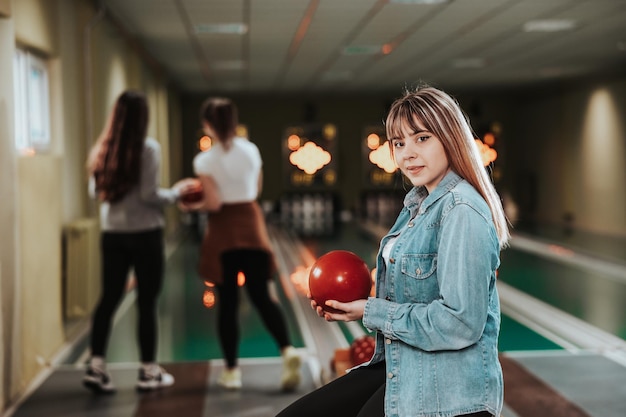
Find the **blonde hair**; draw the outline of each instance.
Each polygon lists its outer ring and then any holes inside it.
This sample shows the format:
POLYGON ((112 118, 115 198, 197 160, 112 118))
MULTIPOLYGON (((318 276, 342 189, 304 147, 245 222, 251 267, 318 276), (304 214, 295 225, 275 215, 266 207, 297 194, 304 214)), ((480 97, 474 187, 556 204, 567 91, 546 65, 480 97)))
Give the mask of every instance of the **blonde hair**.
POLYGON ((403 137, 403 128, 409 127, 414 130, 418 130, 417 122, 421 123, 426 129, 438 137, 444 148, 451 169, 474 187, 480 194, 489 206, 501 248, 507 247, 510 238, 509 223, 504 212, 501 200, 493 185, 483 164, 469 121, 456 100, 446 93, 438 89, 427 86, 422 86, 413 91, 407 91, 404 96, 396 100, 392 105, 385 121, 387 139, 403 137))

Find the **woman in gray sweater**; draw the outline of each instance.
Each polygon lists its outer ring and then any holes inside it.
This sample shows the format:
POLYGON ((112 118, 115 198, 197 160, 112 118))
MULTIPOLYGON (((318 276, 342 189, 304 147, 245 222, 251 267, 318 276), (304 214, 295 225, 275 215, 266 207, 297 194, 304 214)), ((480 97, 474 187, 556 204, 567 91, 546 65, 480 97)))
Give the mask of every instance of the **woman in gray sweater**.
POLYGON ((102 286, 101 297, 93 316, 90 344, 91 356, 83 381, 86 387, 98 393, 113 393, 115 388, 106 369, 105 354, 114 314, 123 296, 129 271, 133 267, 137 283, 138 323, 138 339, 142 364, 139 370, 137 390, 151 390, 172 385, 175 379, 155 362, 156 354, 157 326, 156 307, 163 280, 164 259, 163 229, 165 222, 162 207, 175 203, 188 184, 185 180, 178 181, 171 189, 160 188, 160 145, 155 139, 146 137, 148 122, 148 107, 146 97, 140 92, 130 90, 122 93, 117 100, 108 123, 90 153, 87 165, 90 179, 89 184, 90 195, 100 202, 102 273, 102 286))

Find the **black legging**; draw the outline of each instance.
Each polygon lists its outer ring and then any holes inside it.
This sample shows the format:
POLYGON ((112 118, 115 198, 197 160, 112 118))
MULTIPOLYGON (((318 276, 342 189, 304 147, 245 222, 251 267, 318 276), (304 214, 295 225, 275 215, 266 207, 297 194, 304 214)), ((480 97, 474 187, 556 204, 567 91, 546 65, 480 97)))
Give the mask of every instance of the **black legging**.
POLYGON ((277 415, 277 417, 377 417, 384 417, 384 397, 386 372, 384 361, 374 365, 355 369, 297 400, 277 415))
POLYGON ((223 275, 223 283, 216 286, 218 297, 218 329, 221 347, 228 367, 235 367, 237 363, 237 356, 239 340, 239 325, 238 321, 239 303, 239 294, 237 282, 237 276, 240 271, 246 276, 245 287, 249 298, 260 315, 265 326, 281 349, 290 345, 290 341, 285 320, 282 312, 277 303, 270 297, 268 285, 269 281, 270 261, 269 255, 266 251, 251 249, 229 250, 221 255, 221 260, 223 275))
MULTIPOLYGON (((385 362, 380 362, 370 366, 357 368, 297 400, 279 413, 276 417, 384 417, 384 398, 386 375, 385 362)), ((489 412, 480 412, 478 413, 467 414, 457 417, 493 417, 489 412)))
POLYGON ((142 232, 130 232, 126 233, 104 232, 101 237, 102 267, 102 294, 94 314, 92 323, 91 350, 92 356, 105 356, 107 346, 114 314, 124 294, 129 270, 134 267, 137 286, 138 322, 138 337, 141 362, 154 362, 156 354, 157 326, 156 305, 163 281, 164 263, 163 233, 161 229, 142 232))

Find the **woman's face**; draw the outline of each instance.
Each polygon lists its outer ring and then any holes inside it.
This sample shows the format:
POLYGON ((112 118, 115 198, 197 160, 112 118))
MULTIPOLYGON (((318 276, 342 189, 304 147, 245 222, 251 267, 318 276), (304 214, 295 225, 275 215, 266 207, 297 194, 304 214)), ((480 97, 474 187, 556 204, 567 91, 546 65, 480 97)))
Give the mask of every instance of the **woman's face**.
POLYGON ((450 169, 449 163, 443 146, 439 138, 427 130, 421 123, 417 121, 418 130, 414 131, 407 123, 402 128, 402 137, 395 138, 391 138, 391 143, 395 161, 402 172, 410 181, 415 186, 425 186, 429 193, 433 191, 450 169))

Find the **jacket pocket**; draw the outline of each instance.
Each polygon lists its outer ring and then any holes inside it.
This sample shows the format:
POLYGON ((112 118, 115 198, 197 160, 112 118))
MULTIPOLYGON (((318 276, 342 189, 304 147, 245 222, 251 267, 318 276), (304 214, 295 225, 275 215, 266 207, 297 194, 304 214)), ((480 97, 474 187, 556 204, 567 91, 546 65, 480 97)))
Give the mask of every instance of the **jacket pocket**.
POLYGON ((404 284, 404 302, 411 302, 428 303, 439 297, 439 287, 436 274, 437 264, 437 254, 433 253, 431 254, 406 254, 402 256, 401 270, 404 284))

